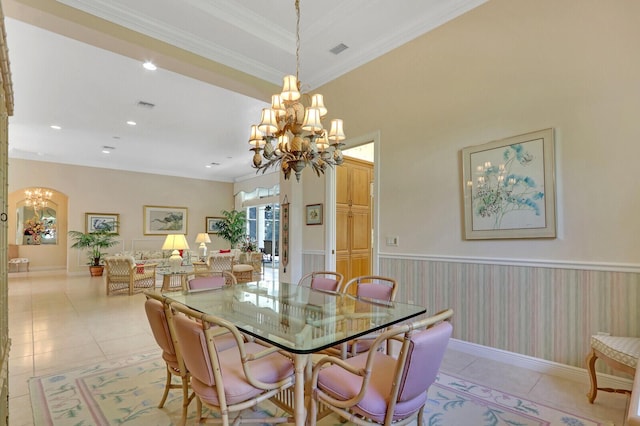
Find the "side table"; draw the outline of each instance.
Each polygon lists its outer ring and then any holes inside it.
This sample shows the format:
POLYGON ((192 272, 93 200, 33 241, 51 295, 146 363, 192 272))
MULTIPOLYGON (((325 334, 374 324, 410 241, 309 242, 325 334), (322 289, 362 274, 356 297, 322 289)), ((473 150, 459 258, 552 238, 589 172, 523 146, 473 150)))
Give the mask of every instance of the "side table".
POLYGON ((193 272, 162 272, 163 278, 163 282, 161 290, 162 292, 176 290, 181 290, 186 291, 188 288, 187 283, 189 275, 193 275, 193 272))

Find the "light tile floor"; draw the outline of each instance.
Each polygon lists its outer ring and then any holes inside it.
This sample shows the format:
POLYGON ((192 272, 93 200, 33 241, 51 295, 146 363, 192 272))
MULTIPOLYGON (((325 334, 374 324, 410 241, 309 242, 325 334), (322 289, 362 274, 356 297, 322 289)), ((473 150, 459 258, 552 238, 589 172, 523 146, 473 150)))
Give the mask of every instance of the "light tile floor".
MULTIPOLYGON (((93 363, 158 349, 150 331, 143 308, 144 298, 142 294, 131 296, 106 296, 103 277, 71 276, 62 271, 45 272, 13 273, 9 275, 9 332, 12 342, 9 366, 10 382, 10 425, 15 426, 33 425, 31 406, 27 382, 31 377, 93 363)), ((623 425, 629 397, 623 395, 600 392, 595 404, 588 404, 585 394, 588 387, 586 373, 584 382, 579 383, 455 351, 448 350, 441 369, 454 375, 547 405, 601 419, 605 425, 623 425)))

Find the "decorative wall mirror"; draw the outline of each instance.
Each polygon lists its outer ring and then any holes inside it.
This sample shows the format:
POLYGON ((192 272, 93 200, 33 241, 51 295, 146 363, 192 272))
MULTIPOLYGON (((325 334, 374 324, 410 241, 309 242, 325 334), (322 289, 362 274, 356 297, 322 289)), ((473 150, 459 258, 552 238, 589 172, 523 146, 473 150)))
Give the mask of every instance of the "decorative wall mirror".
POLYGON ((46 245, 57 244, 58 240, 57 229, 57 204, 48 200, 45 206, 28 205, 27 199, 20 201, 17 205, 17 213, 16 244, 21 245, 46 245))

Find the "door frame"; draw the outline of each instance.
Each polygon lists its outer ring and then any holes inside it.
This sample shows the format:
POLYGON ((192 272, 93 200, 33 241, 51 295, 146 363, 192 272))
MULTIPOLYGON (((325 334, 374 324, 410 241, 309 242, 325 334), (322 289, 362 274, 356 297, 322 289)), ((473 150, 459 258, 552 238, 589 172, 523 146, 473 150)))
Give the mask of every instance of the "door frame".
MULTIPOLYGON (((370 143, 374 143, 374 178, 372 196, 373 194, 372 207, 373 217, 371 222, 372 230, 372 274, 375 275, 379 274, 379 264, 378 260, 379 248, 379 215, 380 159, 380 130, 376 131, 347 140, 345 144, 346 149, 352 148, 370 143)), ((336 242, 336 185, 337 181, 335 169, 331 168, 326 175, 325 205, 327 206, 325 213, 326 220, 325 233, 325 266, 326 270, 335 270, 336 266, 336 256, 335 252, 336 242)))

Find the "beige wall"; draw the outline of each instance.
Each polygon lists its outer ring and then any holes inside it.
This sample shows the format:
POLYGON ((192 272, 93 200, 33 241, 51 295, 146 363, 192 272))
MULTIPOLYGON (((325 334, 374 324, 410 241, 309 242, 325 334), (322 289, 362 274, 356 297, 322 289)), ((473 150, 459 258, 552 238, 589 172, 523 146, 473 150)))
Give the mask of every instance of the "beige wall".
POLYGON ((640 59, 637 42, 640 38, 640 2, 562 1, 494 0, 320 88, 332 117, 343 117, 350 138, 380 130, 380 237, 399 235, 400 247, 380 246, 381 253, 520 259, 629 263, 637 265, 640 260, 639 225, 640 197, 635 169, 640 153, 640 59), (558 238, 549 240, 463 241, 460 152, 461 148, 551 127, 556 129, 558 238))
MULTIPOLYGON (((589 347, 589 336, 599 331, 620 335, 639 336, 637 309, 640 304, 640 220, 640 192, 635 171, 640 152, 640 56, 636 45, 640 37, 640 2, 618 1, 494 0, 320 88, 332 117, 343 117, 347 134, 353 139, 380 130, 378 171, 380 178, 380 274, 395 277, 401 284, 398 300, 421 304, 431 312, 447 307, 455 308, 454 337, 466 341, 580 367, 589 347), (549 127, 555 128, 558 237, 549 239, 464 241, 460 149, 549 127), (385 236, 399 236, 399 247, 384 246, 385 236)), ((321 261, 306 255, 304 264, 312 267, 321 261)))
MULTIPOLYGON (((197 233, 205 232, 205 216, 219 216, 221 210, 233 209, 233 184, 156 175, 25 160, 11 159, 9 166, 9 191, 11 195, 9 211, 15 211, 15 204, 23 190, 29 187, 44 187, 54 189, 68 198, 68 225, 66 229, 85 231, 85 213, 116 213, 120 215, 120 233, 122 244, 108 251, 114 253, 122 247, 129 250, 133 241, 146 246, 156 243, 159 250, 164 238, 160 236, 143 236, 143 205, 188 207, 187 240, 194 250, 198 248, 194 242, 197 233)), ((71 272, 85 270, 86 256, 77 250, 66 249, 71 243, 63 239, 61 244, 54 248, 43 246, 20 246, 21 256, 29 257, 31 270, 67 268, 71 272), (62 256, 51 256, 49 251, 63 250, 62 256)), ((224 240, 213 237, 209 249, 223 248, 229 245, 224 240)), ((9 235, 15 235, 15 215, 9 215, 9 235)), ((62 232, 66 224, 61 224, 62 232)))

